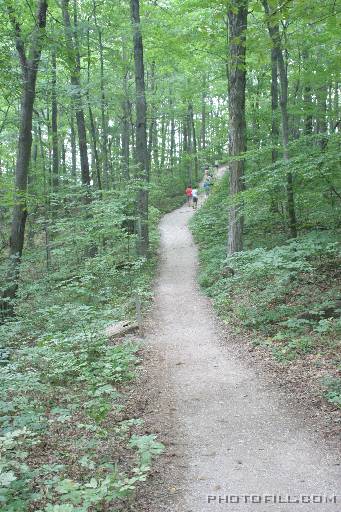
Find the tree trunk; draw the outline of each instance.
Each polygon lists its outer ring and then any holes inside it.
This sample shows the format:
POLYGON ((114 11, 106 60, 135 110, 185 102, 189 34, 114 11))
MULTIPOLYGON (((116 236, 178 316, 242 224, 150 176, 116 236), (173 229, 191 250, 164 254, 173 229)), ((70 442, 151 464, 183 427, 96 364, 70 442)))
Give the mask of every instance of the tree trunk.
POLYGON ((276 51, 273 47, 271 50, 271 67, 272 71, 271 90, 272 121, 271 128, 271 136, 273 148, 272 149, 272 163, 276 163, 278 156, 278 150, 273 146, 277 146, 279 137, 278 114, 278 81, 277 62, 277 58, 276 51))
POLYGON ((128 58, 127 58, 125 41, 122 41, 122 57, 124 69, 123 82, 123 87, 124 97, 122 101, 122 116, 121 127, 122 149, 122 162, 123 174, 126 180, 130 180, 130 172, 129 168, 130 162, 130 127, 131 109, 131 105, 129 99, 129 88, 128 79, 129 69, 128 58))
MULTIPOLYGON (((247 0, 233 0, 228 10, 229 63, 228 70, 229 108, 229 156, 234 157, 239 156, 246 151, 246 131, 245 108, 246 70, 245 64, 246 50, 245 44, 247 23, 247 0)), ((243 191, 244 159, 238 160, 232 160, 229 165, 230 179, 230 191, 231 205, 229 211, 228 240, 228 254, 231 255, 243 249, 243 217, 241 213, 241 202, 233 196, 243 191)))
MULTIPOLYGON (((289 151, 288 147, 289 143, 289 127, 288 104, 288 83, 287 72, 284 60, 278 23, 274 24, 270 21, 271 12, 268 4, 268 0, 262 0, 262 2, 267 19, 267 24, 270 37, 272 41, 273 47, 276 53, 279 74, 280 88, 280 101, 282 124, 283 156, 286 163, 289 164, 289 151)), ((297 237, 297 227, 293 180, 292 172, 288 171, 287 174, 287 184, 286 188, 287 194, 287 209, 288 213, 290 234, 292 238, 297 237)))
POLYGON ((87 70, 88 86, 86 94, 87 98, 88 106, 89 117, 90 127, 91 145, 92 151, 92 161, 94 169, 92 169, 92 174, 93 180, 97 185, 98 188, 101 192, 102 188, 101 171, 100 160, 98 152, 97 143, 97 131, 95 122, 91 106, 90 95, 89 91, 91 80, 91 66, 90 37, 89 30, 87 30, 87 70))
POLYGON ((57 191, 59 183, 59 153, 58 130, 58 115, 57 92, 56 86, 57 84, 57 77, 56 54, 54 47, 51 54, 52 72, 51 95, 51 120, 52 142, 52 188, 53 192, 57 191))
MULTIPOLYGON (((71 83, 74 89, 73 93, 74 103, 78 133, 79 150, 81 166, 81 176, 82 184, 88 186, 90 185, 90 180, 89 163, 87 149, 87 141, 85 119, 83 108, 81 91, 80 68, 80 62, 79 49, 72 30, 69 12, 69 0, 62 0, 61 4, 64 23, 65 35, 67 45, 69 66, 71 83)), ((77 26, 75 26, 75 33, 76 35, 77 26)))
POLYGON ((333 131, 336 129, 334 128, 336 124, 339 120, 339 84, 337 80, 336 80, 335 84, 334 97, 334 114, 333 131))
POLYGON ((96 2, 97 1, 93 0, 93 9, 95 25, 97 30, 100 61, 100 79, 101 101, 101 116, 102 130, 101 145, 103 168, 103 179, 105 188, 108 189, 109 187, 109 172, 108 147, 108 123, 106 110, 107 106, 104 83, 105 82, 104 73, 104 63, 102 33, 101 27, 99 25, 97 19, 96 2))
POLYGON ((175 120, 173 102, 172 96, 170 96, 170 103, 171 117, 170 138, 170 168, 172 173, 174 169, 175 159, 176 142, 175 139, 175 120))
MULTIPOLYGON (((303 94, 304 108, 305 115, 304 126, 304 131, 305 135, 311 135, 313 131, 313 127, 312 104, 312 100, 311 87, 307 78, 308 72, 305 68, 305 82, 303 94)), ((302 53, 303 62, 303 66, 306 67, 305 65, 308 58, 308 51, 304 50, 302 53)))
POLYGON ((205 150, 206 148, 206 74, 204 74, 203 77, 203 86, 201 112, 201 149, 205 150))
POLYGON ((184 159, 185 167, 187 170, 187 178, 188 184, 192 185, 193 178, 192 173, 192 167, 190 159, 191 150, 191 146, 190 133, 189 128, 188 113, 184 116, 183 125, 183 136, 182 151, 182 155, 184 159))
POLYGON ((148 145, 147 143, 148 151, 148 170, 150 173, 151 169, 152 155, 154 136, 156 121, 156 111, 154 102, 154 98, 156 90, 155 75, 155 62, 153 61, 151 66, 150 81, 150 90, 152 99, 151 103, 150 114, 150 121, 148 133, 148 145))
POLYGON ((125 97, 122 102, 122 111, 123 115, 122 116, 122 156, 123 170, 123 174, 126 180, 130 179, 129 163, 130 157, 129 143, 130 139, 129 120, 130 113, 129 100, 125 97))
POLYGON ((3 300, 1 306, 4 315, 13 314, 13 308, 11 300, 15 298, 18 287, 19 272, 24 243, 27 214, 27 203, 26 198, 28 179, 28 174, 31 157, 32 141, 32 120, 36 89, 36 82, 46 24, 47 0, 40 0, 38 3, 34 30, 30 47, 27 55, 20 24, 16 18, 14 11, 8 2, 7 7, 8 13, 15 35, 15 42, 21 66, 22 80, 21 110, 20 115, 16 165, 15 170, 15 193, 11 227, 9 269, 7 277, 7 285, 3 293, 3 300))
POLYGON ((67 168, 66 163, 66 151, 64 138, 61 143, 61 154, 62 168, 62 172, 65 179, 66 177, 66 172, 67 168))
POLYGON ((148 191, 146 186, 149 180, 148 163, 146 125, 146 108, 144 68, 143 45, 142 35, 140 25, 139 0, 130 0, 131 16, 133 27, 135 77, 136 93, 136 157, 138 169, 138 175, 141 181, 141 187, 138 192, 137 203, 137 207, 138 219, 137 223, 138 243, 137 247, 139 256, 147 257, 149 248, 148 209, 148 191))
POLYGON ((77 173, 77 157, 76 142, 76 138, 74 120, 74 109, 72 105, 70 116, 70 134, 71 156, 71 172, 72 176, 76 181, 77 173))
POLYGON ((192 143, 194 158, 194 170, 195 180, 198 181, 199 177, 199 163, 197 149, 197 142, 195 124, 193 110, 193 105, 190 101, 189 106, 189 121, 191 125, 192 139, 193 143, 192 143))
POLYGON ((126 180, 130 180, 130 173, 129 169, 130 159, 130 147, 129 149, 130 136, 129 124, 130 110, 129 101, 126 97, 122 102, 122 110, 123 114, 122 119, 122 154, 123 170, 123 174, 126 180))
POLYGON ((327 86, 323 85, 318 89, 316 93, 318 110, 317 115, 316 132, 323 135, 319 141, 320 146, 323 151, 326 147, 327 143, 326 135, 327 127, 327 86))
POLYGON ((163 112, 161 119, 161 154, 160 167, 163 171, 165 165, 166 151, 167 130, 168 132, 166 122, 165 115, 163 112))

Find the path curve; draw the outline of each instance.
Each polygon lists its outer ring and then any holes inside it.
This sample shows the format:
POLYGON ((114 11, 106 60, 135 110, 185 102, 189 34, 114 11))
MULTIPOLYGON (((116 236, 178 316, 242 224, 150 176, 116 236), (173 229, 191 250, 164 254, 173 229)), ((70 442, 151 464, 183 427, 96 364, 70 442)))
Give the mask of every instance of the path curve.
POLYGON ((302 504, 300 495, 333 496, 340 490, 340 454, 322 441, 305 420, 297 405, 286 400, 257 369, 249 366, 236 351, 220 338, 221 329, 209 302, 197 286, 197 251, 188 227, 188 222, 194 211, 184 206, 164 217, 160 224, 161 238, 161 262, 155 290, 155 303, 146 335, 146 348, 160 361, 150 370, 155 402, 149 404, 149 420, 159 425, 160 437, 166 437, 167 455, 161 459, 161 469, 153 483, 153 497, 147 506, 148 512, 194 512, 221 511, 260 512, 271 511, 310 512, 341 511, 341 497, 337 497, 337 503, 302 504), (274 503, 274 499, 265 496, 281 495, 283 502, 288 494, 299 497, 299 504, 274 503), (240 496, 238 504, 227 504, 225 496, 240 496), (250 504, 251 495, 260 496, 263 504, 250 504))

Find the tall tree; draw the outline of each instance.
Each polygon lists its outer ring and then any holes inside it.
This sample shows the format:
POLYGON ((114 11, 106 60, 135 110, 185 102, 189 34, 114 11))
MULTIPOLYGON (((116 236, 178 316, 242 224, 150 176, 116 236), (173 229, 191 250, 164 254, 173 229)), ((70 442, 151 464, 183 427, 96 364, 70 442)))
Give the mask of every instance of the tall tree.
POLYGON ((58 130, 58 114, 57 91, 57 73, 56 52, 55 48, 52 48, 51 57, 52 76, 51 91, 51 120, 52 142, 52 187, 54 192, 58 189, 59 179, 59 153, 58 130))
POLYGON ((143 51, 143 42, 140 24, 140 11, 139 0, 130 0, 131 14, 133 29, 134 59, 136 95, 136 161, 138 169, 138 175, 141 185, 138 194, 137 200, 138 226, 138 252, 140 256, 147 257, 149 246, 148 211, 148 183, 149 179, 148 164, 147 131, 146 133, 146 109, 147 111, 145 88, 144 58, 143 51))
POLYGON ((228 255, 242 250, 243 246, 243 217, 241 211, 241 201, 234 196, 243 190, 244 160, 241 156, 246 150, 246 130, 245 107, 246 73, 246 40, 247 18, 248 13, 247 8, 248 4, 247 0, 232 0, 228 9, 228 30, 229 52, 228 79, 229 103, 229 155, 231 159, 229 166, 229 176, 231 203, 229 211, 228 236, 228 255))
MULTIPOLYGON (((34 19, 34 26, 29 46, 22 34, 22 29, 14 6, 11 1, 6 1, 7 12, 13 29, 16 47, 20 63, 22 84, 20 120, 19 125, 19 135, 17 147, 17 155, 15 171, 15 194, 10 237, 10 254, 8 280, 8 284, 4 292, 4 299, 13 299, 17 292, 21 258, 24 244, 27 213, 27 202, 26 197, 32 145, 32 121, 34 104, 36 93, 36 83, 45 32, 47 9, 48 5, 47 0, 39 0, 34 19)), ((5 309, 11 312, 12 308, 4 303, 5 309)))
POLYGON ((97 2, 93 0, 93 12, 94 20, 98 36, 98 45, 100 61, 100 79, 101 101, 101 114, 102 132, 101 141, 103 176, 104 180, 105 188, 109 188, 109 170, 108 147, 108 129, 107 106, 107 102, 105 90, 104 63, 104 49, 103 42, 102 29, 98 22, 97 15, 97 2))
POLYGON ((80 57, 77 34, 77 16, 75 10, 75 25, 73 31, 71 24, 69 10, 69 0, 62 0, 61 4, 64 23, 65 35, 68 54, 68 58, 71 82, 73 89, 74 104, 78 133, 79 150, 81 165, 81 174, 82 184, 88 186, 90 185, 90 176, 88 155, 87 146, 87 140, 85 119, 83 107, 81 88, 81 80, 80 75, 81 71, 80 64, 80 57))
MULTIPOLYGON (((287 69, 284 58, 278 21, 272 19, 272 12, 269 6, 268 0, 261 0, 262 2, 267 19, 267 24, 269 33, 276 56, 279 74, 280 92, 280 102, 282 125, 283 155, 285 162, 289 164, 289 125, 288 102, 288 82, 287 69)), ((297 236, 297 227, 294 191, 293 177, 292 173, 288 170, 286 175, 287 181, 286 191, 287 193, 287 207, 289 222, 290 235, 294 238, 297 236)))

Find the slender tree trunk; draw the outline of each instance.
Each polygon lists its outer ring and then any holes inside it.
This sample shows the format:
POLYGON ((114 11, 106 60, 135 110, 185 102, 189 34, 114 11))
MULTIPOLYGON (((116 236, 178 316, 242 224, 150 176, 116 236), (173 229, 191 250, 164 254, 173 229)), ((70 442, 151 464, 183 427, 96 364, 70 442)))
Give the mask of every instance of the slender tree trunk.
POLYGON ((88 105, 90 128, 91 144, 93 161, 95 172, 94 173, 92 168, 93 181, 97 183, 97 187, 101 192, 102 188, 101 170, 100 161, 97 145, 97 131, 95 122, 91 106, 90 95, 89 91, 91 80, 91 68, 90 39, 89 30, 87 30, 87 70, 88 86, 86 94, 88 105))
POLYGON ((272 71, 271 90, 272 121, 271 128, 271 136, 273 148, 272 151, 272 162, 275 163, 278 157, 278 150, 273 146, 277 146, 279 137, 278 111, 278 82, 277 61, 276 50, 272 47, 271 54, 271 67, 272 71))
POLYGON ((152 135, 152 145, 153 161, 156 172, 159 177, 160 175, 160 169, 159 154, 158 133, 158 124, 156 118, 155 120, 152 135))
POLYGON ((143 43, 140 23, 139 0, 130 0, 131 14, 134 36, 134 56, 135 74, 136 96, 136 156, 139 176, 141 181, 141 187, 138 193, 137 203, 138 217, 137 227, 138 235, 138 254, 143 257, 147 257, 149 248, 148 209, 148 194, 147 185, 149 180, 146 123, 146 113, 147 107, 145 93, 144 60, 143 53, 143 43))
MULTIPOLYGON (((246 131, 245 108, 246 72, 245 62, 246 52, 245 42, 246 40, 247 18, 247 8, 248 4, 247 0, 232 0, 228 10, 229 63, 228 68, 229 106, 229 156, 233 158, 239 156, 246 151, 246 131)), ((230 187, 230 191, 231 205, 229 211, 228 240, 228 254, 232 255, 236 252, 241 251, 243 247, 243 217, 241 211, 241 201, 234 197, 243 190, 244 160, 240 159, 238 160, 232 160, 229 165, 230 187)))
POLYGON ((201 149, 205 150, 206 148, 206 93, 207 95, 206 88, 206 74, 204 74, 203 77, 203 89, 201 103, 201 149))
POLYGON ((174 108, 172 95, 170 95, 170 105, 171 117, 170 138, 170 168, 172 173, 174 169, 175 159, 176 155, 175 154, 176 147, 175 132, 175 123, 174 108))
MULTIPOLYGON (((137 160, 136 147, 136 123, 134 119, 133 118, 133 113, 132 104, 131 107, 129 111, 130 117, 130 121, 131 139, 132 155, 134 164, 136 164, 137 160)), ((136 177, 136 173, 135 171, 135 175, 136 177)))
POLYGON ((9 269, 7 280, 8 284, 3 293, 3 300, 1 305, 4 315, 13 313, 13 307, 10 301, 15 298, 17 292, 21 258, 24 244, 27 213, 27 203, 26 198, 29 167, 31 158, 32 140, 32 127, 33 109, 36 91, 36 82, 46 24, 47 0, 39 0, 35 20, 35 24, 30 47, 27 54, 19 22, 16 17, 10 2, 7 2, 7 10, 15 35, 15 42, 21 66, 22 78, 22 85, 21 106, 19 126, 19 135, 17 149, 17 157, 15 171, 15 193, 11 227, 9 269))
POLYGON ((40 122, 39 121, 38 128, 38 134, 40 150, 40 155, 41 165, 43 173, 43 189, 46 209, 47 209, 48 201, 48 185, 47 174, 46 161, 45 150, 43 142, 42 131, 40 122))
POLYGON ((317 115, 316 132, 319 134, 324 134, 319 141, 320 146, 323 151, 326 147, 327 143, 326 135, 327 127, 327 86, 323 84, 318 90, 316 94, 317 100, 317 104, 318 110, 317 115))
POLYGON ((102 32, 101 28, 98 23, 97 16, 97 4, 95 0, 93 0, 93 9, 95 25, 97 30, 98 38, 98 42, 100 61, 100 79, 101 101, 101 120, 102 126, 101 149, 102 153, 103 173, 103 177, 105 188, 108 189, 109 187, 109 171, 108 148, 108 130, 107 107, 107 103, 104 82, 105 84, 104 69, 104 50, 102 36, 102 32))
POLYGON ((152 155, 154 136, 156 121, 156 117, 155 100, 154 98, 156 90, 155 73, 155 61, 153 61, 151 66, 150 81, 150 90, 152 98, 150 108, 150 121, 148 133, 148 145, 147 143, 148 151, 148 170, 150 173, 151 169, 152 155))
POLYGON ((124 98, 122 105, 122 110, 123 114, 122 119, 122 154, 123 170, 123 174, 126 180, 130 180, 130 173, 129 169, 130 161, 130 150, 129 146, 130 140, 130 132, 129 128, 130 122, 129 123, 130 112, 129 99, 124 98))
POLYGON ((185 167, 187 171, 187 179, 188 183, 192 185, 193 179, 192 171, 191 150, 191 139, 190 126, 188 112, 187 112, 184 118, 183 123, 183 143, 182 152, 185 162, 185 167))
POLYGON ((126 180, 130 180, 130 172, 129 168, 130 162, 130 130, 131 108, 131 104, 129 98, 129 86, 128 82, 129 72, 129 63, 126 50, 126 44, 124 40, 122 42, 122 59, 124 68, 123 81, 123 90, 124 96, 121 104, 122 114, 121 129, 122 147, 122 162, 123 174, 126 180))
MULTIPOLYGON (((61 4, 64 23, 65 34, 67 46, 71 83, 74 89, 73 95, 78 133, 79 150, 81 166, 81 176, 82 184, 88 186, 90 185, 90 179, 89 164, 87 148, 87 143, 86 128, 81 91, 80 68, 80 62, 79 49, 77 46, 71 25, 69 11, 69 0, 62 0, 61 4)), ((77 26, 75 26, 75 35, 77 30, 77 26)))
POLYGON ((101 170, 100 165, 100 159, 97 146, 97 131, 92 110, 91 106, 89 101, 88 109, 89 111, 90 133, 91 137, 93 157, 93 161, 95 172, 93 175, 93 181, 97 183, 98 190, 102 190, 101 170))
POLYGON ((166 147, 167 131, 167 127, 165 118, 165 114, 163 112, 161 119, 161 154, 160 167, 163 171, 164 168, 166 155, 166 147))
POLYGON ((339 85, 338 80, 335 81, 334 100, 334 114, 333 131, 335 125, 339 120, 339 85))
MULTIPOLYGON (((272 162, 273 164, 277 161, 278 157, 278 152, 277 147, 279 139, 279 129, 278 108, 279 106, 278 75, 277 56, 276 51, 273 47, 271 50, 271 69, 272 73, 271 84, 271 112, 272 116, 271 129, 272 157, 272 162)), ((272 196, 271 201, 271 212, 279 212, 278 203, 276 198, 272 196)))
POLYGON ((51 120, 52 142, 52 189, 54 192, 57 191, 59 183, 59 152, 58 129, 58 113, 57 92, 56 88, 57 82, 57 76, 56 53, 55 48, 53 48, 51 54, 52 72, 51 95, 51 120))
POLYGON ((189 121, 191 125, 192 139, 193 143, 194 165, 194 170, 195 180, 198 181, 199 177, 199 164, 197 148, 197 142, 195 124, 194 116, 193 111, 193 105, 190 101, 189 106, 189 121))
POLYGON ((66 177, 67 168, 66 163, 66 153, 65 142, 66 141, 62 140, 61 147, 61 152, 62 170, 63 176, 66 177))
POLYGON ((76 181, 77 173, 77 155, 76 142, 76 138, 74 120, 74 109, 72 105, 70 116, 70 134, 71 156, 71 172, 72 176, 76 181))
MULTIPOLYGON (((286 163, 289 164, 289 127, 288 104, 288 83, 287 72, 284 60, 278 23, 274 24, 270 21, 271 12, 268 4, 268 0, 262 0, 262 2, 267 19, 268 31, 273 44, 277 59, 280 85, 280 101, 282 124, 283 156, 286 163)), ((297 227, 293 179, 292 173, 288 170, 287 175, 287 184, 286 188, 287 194, 287 209, 288 213, 290 234, 293 239, 297 236, 297 227)))
MULTIPOLYGON (((304 131, 305 135, 311 135, 313 131, 313 127, 312 104, 312 100, 311 87, 307 78, 306 79, 308 72, 305 68, 305 82, 303 94, 304 108, 305 115, 304 126, 304 131)), ((303 63, 304 67, 308 58, 308 51, 304 50, 302 53, 303 63)))
MULTIPOLYGON (((33 128, 34 137, 33 142, 32 150, 31 171, 28 176, 28 193, 32 194, 38 173, 38 168, 37 164, 38 158, 38 139, 37 132, 35 128, 33 128)), ((27 246, 30 250, 34 247, 34 237, 35 233, 34 231, 35 219, 38 207, 36 205, 29 214, 28 217, 27 240, 27 246)), ((0 174, 1 177, 1 171, 0 174)))
POLYGON ((50 117, 49 102, 49 98, 47 98, 46 117, 46 125, 48 133, 47 147, 48 151, 48 177, 49 191, 53 191, 53 184, 52 165, 52 151, 51 142, 52 138, 51 127, 50 117))
POLYGON ((122 102, 122 135, 122 154, 123 170, 123 174, 126 180, 130 180, 129 162, 130 164, 130 150, 129 146, 130 138, 129 121, 130 113, 129 100, 125 97, 122 102))

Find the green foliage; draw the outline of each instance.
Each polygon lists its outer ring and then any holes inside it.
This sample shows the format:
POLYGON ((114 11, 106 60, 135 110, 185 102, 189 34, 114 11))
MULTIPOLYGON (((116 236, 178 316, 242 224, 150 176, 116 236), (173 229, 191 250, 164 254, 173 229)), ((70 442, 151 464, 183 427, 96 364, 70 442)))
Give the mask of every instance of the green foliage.
POLYGON ((341 407, 341 379, 339 378, 333 377, 329 377, 324 379, 323 384, 326 390, 325 392, 325 396, 329 402, 339 407, 341 407))
MULTIPOLYGON (((16 316, 0 327, 0 366, 2 370, 0 412, 3 431, 1 441, 0 508, 10 511, 76 512, 110 508, 145 478, 152 457, 162 450, 153 436, 136 437, 137 420, 118 421, 124 402, 125 387, 133 380, 138 348, 133 342, 108 346, 103 332, 109 323, 134 318, 137 297, 146 309, 150 300, 158 238, 157 225, 160 215, 182 204, 187 183, 199 183, 203 164, 226 160, 229 135, 226 34, 226 4, 215 0, 172 0, 160 2, 140 2, 146 76, 148 155, 150 162, 149 204, 150 260, 139 258, 136 253, 137 192, 141 184, 136 178, 135 151, 136 102, 132 53, 132 30, 128 2, 86 1, 69 3, 73 39, 79 53, 79 86, 70 83, 70 55, 66 43, 60 2, 50 2, 37 82, 32 131, 33 141, 26 198, 28 215, 18 294, 13 304, 16 316), (82 190, 74 93, 80 92, 85 122, 91 177, 90 190, 82 190), (53 54, 56 58, 57 141, 52 135, 53 54), (114 443, 124 443, 125 452, 135 451, 134 463, 128 454, 119 468, 121 448, 114 443), (58 144, 57 176, 53 171, 54 141, 58 144)), ((271 85, 271 44, 260 1, 251 0, 246 40, 247 90, 246 100, 247 142, 245 188, 233 201, 242 201, 245 220, 245 251, 226 259, 226 246, 229 199, 227 177, 215 185, 213 193, 193 221, 193 230, 200 247, 200 281, 225 321, 250 330, 283 364, 303 357, 330 358, 338 365, 340 321, 340 256, 339 235, 341 214, 339 29, 341 0, 285 2, 271 1, 273 23, 279 23, 288 78, 289 160, 283 158, 279 108, 272 110, 271 85), (291 171, 299 237, 288 241, 287 172, 291 171), (278 137, 271 129, 278 124, 278 137)), ((18 149, 18 131, 23 84, 15 37, 20 33, 26 52, 33 35, 36 1, 7 1, 19 23, 14 28, 6 8, 0 22, 0 296, 6 287, 8 247, 15 183, 14 171, 18 149)), ((337 404, 339 389, 335 383, 329 386, 326 397, 337 404)))
MULTIPOLYGON (((315 213, 318 225, 325 226, 323 230, 311 230, 298 238, 277 244, 281 238, 277 230, 276 217, 269 215, 266 225, 262 215, 255 214, 249 219, 252 203, 258 212, 258 197, 249 195, 245 199, 248 203, 245 209, 247 226, 245 245, 251 249, 226 257, 226 231, 228 208, 227 184, 225 179, 218 184, 205 204, 193 218, 191 226, 200 248, 200 283, 212 300, 215 307, 222 318, 237 329, 241 326, 252 332, 261 345, 268 348, 278 361, 287 364, 296 359, 313 357, 317 367, 324 358, 336 372, 339 359, 335 356, 340 348, 340 278, 341 250, 339 231, 327 228, 324 208, 315 213), (252 224, 255 229, 248 228, 252 224)), ((338 404, 338 392, 334 385, 325 396, 333 403, 338 404)))
POLYGON ((22 282, 16 302, 17 317, 0 326, 2 378, 0 384, 0 418, 3 435, 0 440, 1 459, 0 474, 0 509, 24 512, 30 508, 43 511, 78 511, 99 510, 106 504, 113 505, 130 494, 138 483, 147 478, 152 458, 163 449, 153 436, 140 436, 134 431, 140 422, 136 419, 120 421, 127 387, 134 380, 139 345, 135 342, 109 344, 105 332, 107 324, 135 318, 135 301, 137 292, 144 307, 148 306, 155 263, 154 252, 159 241, 156 229, 160 213, 154 206, 150 206, 151 258, 149 262, 137 257, 135 247, 136 236, 130 229, 130 221, 134 219, 134 183, 130 188, 116 189, 114 199, 111 193, 80 208, 80 200, 76 188, 72 195, 59 194, 54 197, 54 213, 48 220, 48 246, 41 243, 42 224, 32 226, 30 246, 26 249, 22 264, 22 282))

